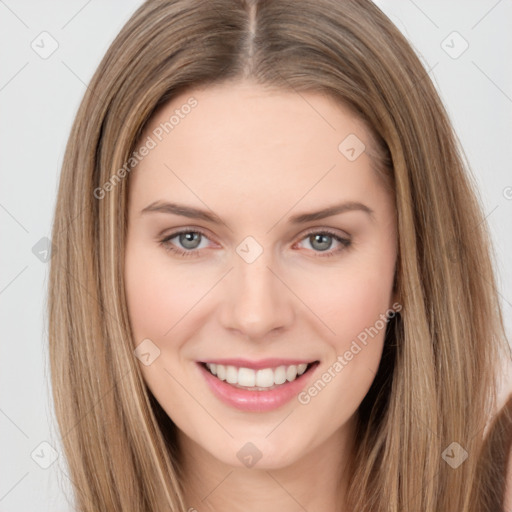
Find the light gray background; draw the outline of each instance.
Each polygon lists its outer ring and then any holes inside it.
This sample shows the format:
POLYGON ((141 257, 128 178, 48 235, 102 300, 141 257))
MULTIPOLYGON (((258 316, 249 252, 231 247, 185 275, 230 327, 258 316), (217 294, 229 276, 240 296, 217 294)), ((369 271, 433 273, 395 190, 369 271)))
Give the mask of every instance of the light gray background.
MULTIPOLYGON (((0 512, 71 511, 66 495, 69 483, 53 416, 48 379, 46 305, 47 266, 31 250, 41 238, 50 236, 59 172, 70 127, 87 84, 110 43, 133 12, 142 2, 138 0, 60 0, 56 1, 0 0, 0 160, 1 164, 0 223, 2 240, 0 286, 1 320, 0 397, 0 512), (44 60, 31 47, 32 42, 48 50, 51 40, 39 35, 46 30, 58 44, 57 50, 44 60), (58 459, 45 470, 40 466, 51 463, 52 449, 41 442, 48 442, 56 451, 58 459)), ((502 302, 509 336, 512 331, 512 270, 509 264, 512 251, 512 171, 512 63, 512 0, 447 1, 377 0, 378 4, 413 44, 434 81, 447 108, 475 175, 495 244, 502 302), (464 46, 464 39, 470 46, 456 58, 464 46)))

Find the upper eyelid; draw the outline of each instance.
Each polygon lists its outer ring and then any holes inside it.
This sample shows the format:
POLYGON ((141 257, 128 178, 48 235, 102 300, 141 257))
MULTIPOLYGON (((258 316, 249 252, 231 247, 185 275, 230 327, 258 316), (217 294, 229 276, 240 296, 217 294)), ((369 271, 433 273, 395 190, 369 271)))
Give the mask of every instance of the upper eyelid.
MULTIPOLYGON (((337 236, 342 239, 346 239, 351 240, 352 236, 345 232, 340 233, 337 229, 333 228, 319 227, 313 227, 305 229, 307 230, 299 235, 299 242, 309 235, 313 234, 326 233, 332 236, 337 236)), ((208 234, 208 230, 204 230, 203 228, 183 227, 185 228, 179 228, 178 230, 166 235, 159 237, 162 241, 168 241, 177 236, 184 233, 194 232, 202 235, 211 240, 212 237, 208 234)))
POLYGON ((167 240, 167 241, 181 234, 190 232, 197 233, 201 234, 201 235, 206 237, 210 240, 213 238, 209 235, 207 230, 205 230, 197 228, 190 228, 184 227, 186 228, 180 228, 176 231, 174 231, 168 234, 163 235, 159 235, 158 238, 162 240, 167 240))

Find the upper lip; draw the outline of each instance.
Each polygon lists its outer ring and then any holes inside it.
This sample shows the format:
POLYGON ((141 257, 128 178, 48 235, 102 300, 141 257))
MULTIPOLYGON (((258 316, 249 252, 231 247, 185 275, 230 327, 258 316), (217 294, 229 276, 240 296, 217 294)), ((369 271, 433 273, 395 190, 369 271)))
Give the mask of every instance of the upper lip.
POLYGON ((239 358, 229 358, 227 359, 213 359, 201 361, 203 363, 214 364, 218 364, 226 366, 231 366, 248 368, 252 369, 275 368, 283 365, 287 366, 312 363, 317 360, 292 359, 274 358, 270 358, 258 360, 250 360, 239 358))

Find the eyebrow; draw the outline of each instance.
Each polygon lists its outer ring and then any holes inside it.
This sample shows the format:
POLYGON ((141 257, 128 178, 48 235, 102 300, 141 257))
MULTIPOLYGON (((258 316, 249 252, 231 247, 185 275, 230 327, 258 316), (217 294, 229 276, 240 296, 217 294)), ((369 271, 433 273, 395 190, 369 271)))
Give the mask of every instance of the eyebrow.
MULTIPOLYGON (((217 224, 224 224, 221 218, 212 212, 176 203, 160 201, 155 201, 139 212, 142 214, 153 212, 172 214, 206 221, 217 224)), ((330 206, 318 211, 298 214, 289 218, 290 224, 299 224, 322 219, 336 215, 352 211, 361 211, 367 214, 374 220, 374 211, 362 203, 350 201, 330 206)))

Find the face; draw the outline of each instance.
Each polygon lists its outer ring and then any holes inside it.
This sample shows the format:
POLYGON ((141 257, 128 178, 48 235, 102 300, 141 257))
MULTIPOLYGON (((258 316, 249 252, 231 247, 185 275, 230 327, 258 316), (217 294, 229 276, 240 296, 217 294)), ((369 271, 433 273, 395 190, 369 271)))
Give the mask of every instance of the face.
POLYGON ((177 96, 154 115, 139 142, 150 149, 130 175, 125 274, 129 314, 143 377, 154 396, 177 426, 181 437, 215 459, 234 466, 248 465, 257 458, 259 467, 274 468, 287 466, 338 439, 348 429, 375 376, 382 354, 386 315, 392 316, 396 239, 393 199, 363 147, 372 144, 362 124, 340 104, 321 94, 270 90, 250 83, 231 83, 199 89, 177 96))

